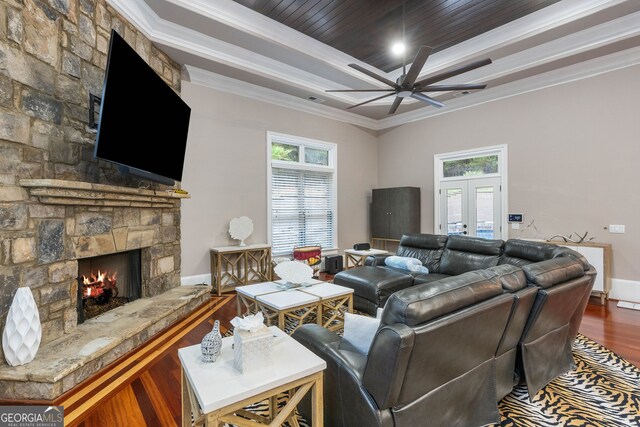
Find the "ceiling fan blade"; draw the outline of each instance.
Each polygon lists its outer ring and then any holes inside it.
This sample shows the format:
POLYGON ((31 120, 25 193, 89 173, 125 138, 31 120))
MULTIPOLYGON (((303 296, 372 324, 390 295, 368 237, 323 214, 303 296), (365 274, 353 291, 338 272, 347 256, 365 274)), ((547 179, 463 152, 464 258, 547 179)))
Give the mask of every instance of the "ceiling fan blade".
POLYGON ((371 99, 366 101, 349 107, 347 107, 347 109, 351 109, 374 101, 384 98, 394 95, 395 95, 395 91, 392 93, 387 94, 371 99))
POLYGON ((413 85, 413 84, 418 76, 428 58, 433 50, 433 48, 429 46, 421 46, 415 57, 415 58, 407 74, 402 83, 404 84, 413 85))
POLYGON ((395 112, 399 106, 403 99, 402 97, 396 97, 396 98, 390 109, 388 113, 389 115, 395 113, 395 112))
POLYGON ((325 92, 395 92, 395 89, 349 89, 347 90, 325 90, 325 92))
POLYGON ((384 77, 378 75, 364 68, 357 64, 353 63, 348 65, 351 67, 369 76, 390 86, 393 88, 397 87, 396 83, 395 83, 388 79, 384 77))
POLYGON ((470 71, 477 68, 491 64, 492 62, 489 58, 471 63, 453 70, 435 75, 417 82, 414 85, 415 88, 419 88, 457 75, 470 71))
POLYGON ((421 101, 431 105, 439 108, 444 107, 443 103, 435 99, 423 94, 418 92, 414 92, 411 96, 412 98, 417 99, 421 101))
POLYGON ((460 84, 458 85, 432 85, 419 87, 415 92, 424 92, 447 91, 470 90, 481 89, 485 89, 487 85, 485 84, 460 84))

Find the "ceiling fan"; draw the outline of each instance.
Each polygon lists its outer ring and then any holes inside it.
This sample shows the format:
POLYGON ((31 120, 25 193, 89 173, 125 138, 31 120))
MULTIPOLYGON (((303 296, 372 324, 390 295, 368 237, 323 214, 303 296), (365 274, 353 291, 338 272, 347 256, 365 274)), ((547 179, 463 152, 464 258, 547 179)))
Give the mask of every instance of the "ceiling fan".
POLYGON ((427 46, 421 46, 408 72, 403 63, 403 75, 395 82, 390 80, 354 63, 348 65, 365 74, 390 86, 392 89, 361 89, 329 90, 325 92, 390 92, 383 95, 349 107, 348 109, 356 107, 381 99, 395 95, 396 98, 390 109, 388 114, 394 114, 404 98, 410 97, 439 108, 444 106, 443 103, 425 94, 425 92, 450 91, 484 89, 486 84, 468 84, 434 85, 433 83, 449 78, 492 63, 489 58, 468 64, 450 71, 443 72, 419 81, 416 80, 426 61, 434 48, 427 46))

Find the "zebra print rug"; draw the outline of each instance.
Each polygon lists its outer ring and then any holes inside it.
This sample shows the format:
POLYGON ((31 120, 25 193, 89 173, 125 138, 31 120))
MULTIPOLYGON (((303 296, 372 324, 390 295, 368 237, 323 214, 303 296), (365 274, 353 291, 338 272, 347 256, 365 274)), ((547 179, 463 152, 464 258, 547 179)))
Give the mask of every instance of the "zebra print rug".
POLYGON ((574 346, 575 369, 559 377, 537 393, 530 403, 526 386, 519 385, 499 403, 501 418, 501 427, 513 427, 597 426, 607 427, 640 426, 640 369, 599 344, 579 334, 574 346))
MULTIPOLYGON (((501 422, 490 427, 555 427, 560 426, 603 427, 640 426, 640 369, 599 344, 579 334, 574 346, 575 369, 558 378, 537 393, 530 403, 526 385, 519 385, 499 403, 501 422)), ((247 409, 265 415, 269 412, 265 401, 251 405, 247 409)), ((300 427, 310 427, 306 420, 298 416, 300 427)), ((279 406, 286 404, 286 397, 282 396, 279 400, 279 406)))

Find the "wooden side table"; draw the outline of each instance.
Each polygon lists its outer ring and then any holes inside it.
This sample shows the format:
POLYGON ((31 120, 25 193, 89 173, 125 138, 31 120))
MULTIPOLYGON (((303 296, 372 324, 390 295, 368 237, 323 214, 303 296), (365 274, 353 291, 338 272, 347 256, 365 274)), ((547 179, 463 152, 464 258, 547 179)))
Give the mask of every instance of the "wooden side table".
POLYGON ((233 337, 223 338, 221 354, 215 363, 203 363, 199 344, 179 349, 178 354, 182 366, 181 373, 182 395, 182 427, 192 427, 192 413, 195 426, 217 427, 224 422, 240 426, 259 425, 279 426, 288 419, 296 426, 297 422, 294 410, 304 395, 311 392, 312 412, 311 424, 315 427, 323 427, 323 372, 327 363, 288 335, 274 327, 269 327, 276 341, 274 345, 273 363, 270 367, 250 374, 242 374, 233 368, 233 337), (268 399, 269 407, 269 416, 263 416, 242 409, 248 405, 259 402, 268 399), (282 393, 289 393, 289 401, 281 410, 277 409, 277 396, 282 393), (240 417, 247 417, 253 422, 240 417))
POLYGON ((236 286, 246 285, 252 283, 257 283, 271 280, 271 247, 267 244, 255 244, 244 246, 235 246, 215 247, 210 249, 212 287, 219 297, 223 292, 234 290, 236 286))
POLYGON ((364 250, 357 250, 349 249, 344 251, 345 253, 345 270, 356 267, 364 266, 365 261, 368 256, 388 254, 389 252, 385 250, 376 249, 364 250))

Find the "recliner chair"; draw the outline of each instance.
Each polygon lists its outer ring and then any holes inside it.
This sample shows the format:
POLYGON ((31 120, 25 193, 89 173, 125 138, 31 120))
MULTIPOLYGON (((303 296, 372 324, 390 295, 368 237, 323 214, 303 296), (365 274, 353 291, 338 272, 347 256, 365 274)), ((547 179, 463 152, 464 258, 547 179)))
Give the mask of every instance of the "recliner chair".
POLYGON ((499 421, 495 379, 495 355, 511 315, 515 298, 513 294, 503 292, 499 274, 493 275, 474 271, 429 284, 416 286, 395 292, 388 300, 383 311, 381 325, 366 357, 336 334, 316 325, 303 325, 292 336, 327 362, 324 387, 325 423, 333 427, 348 426, 401 426, 432 425, 460 426, 471 427, 499 421))

